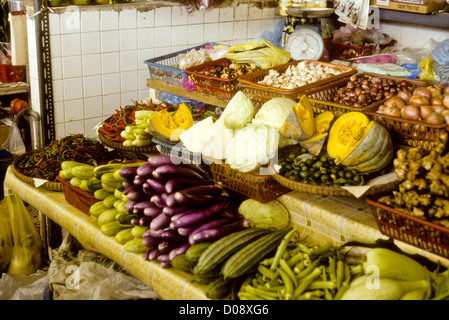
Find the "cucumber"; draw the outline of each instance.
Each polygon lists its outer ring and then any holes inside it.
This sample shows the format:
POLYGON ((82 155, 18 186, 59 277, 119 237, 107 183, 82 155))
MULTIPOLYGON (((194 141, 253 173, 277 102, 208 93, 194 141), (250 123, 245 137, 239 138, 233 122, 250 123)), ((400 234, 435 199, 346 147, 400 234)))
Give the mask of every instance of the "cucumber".
POLYGON ((78 165, 80 166, 75 166, 71 168, 71 172, 73 175, 74 176, 79 178, 83 180, 87 180, 93 177, 93 171, 95 167, 90 165, 78 165))
POLYGON ((112 194, 108 196, 104 199, 103 198, 103 203, 105 207, 109 208, 113 208, 114 206, 114 204, 117 199, 114 195, 115 194, 112 194))
POLYGON ((93 177, 88 180, 87 181, 87 185, 90 191, 93 192, 99 189, 101 189, 101 181, 98 179, 94 177, 93 177))
POLYGON ((83 180, 78 177, 74 176, 74 177, 70 179, 70 184, 74 187, 80 188, 79 187, 80 185, 82 181, 83 180))
POLYGON ((94 197, 98 200, 104 200, 104 199, 114 193, 107 191, 103 189, 99 189, 94 192, 94 197))
POLYGON ((105 207, 101 201, 100 201, 98 202, 97 202, 92 205, 91 206, 89 210, 89 214, 92 216, 98 217, 101 213, 107 210, 108 208, 105 207))
POLYGON ((134 239, 134 238, 131 233, 131 232, 133 228, 132 227, 128 227, 120 231, 115 235, 115 239, 118 243, 123 244, 124 244, 128 241, 134 239))
POLYGON ((115 179, 113 173, 106 173, 101 176, 101 179, 100 179, 103 185, 108 185, 108 186, 116 188, 116 187, 118 184, 117 182, 121 182, 119 183, 120 186, 122 181, 119 181, 115 179))
POLYGON ((71 174, 71 169, 69 168, 67 169, 63 169, 59 171, 59 177, 64 180, 68 181, 74 177, 72 173, 71 174))
POLYGON ((116 221, 112 221, 101 225, 100 229, 103 234, 107 236, 116 236, 116 234, 124 229, 124 227, 120 226, 116 221))
POLYGON ((90 192, 90 190, 87 183, 89 182, 87 181, 89 180, 83 179, 80 184, 79 187, 82 190, 88 192, 90 192))
POLYGON ((135 239, 128 240, 124 245, 124 249, 129 252, 138 253, 142 253, 147 251, 148 249, 148 247, 144 246, 141 238, 133 238, 135 239))
POLYGON ((61 161, 61 168, 62 170, 69 169, 76 166, 84 165, 91 166, 88 164, 79 162, 71 160, 61 161))
POLYGON ((132 162, 124 164, 106 164, 98 166, 96 166, 94 170, 94 174, 96 178, 100 179, 103 174, 108 173, 113 173, 115 170, 130 166, 139 166, 145 162, 140 162, 136 161, 138 162, 132 162))
POLYGON ((117 199, 114 203, 113 205, 115 209, 116 208, 119 213, 127 213, 127 211, 125 209, 126 202, 125 201, 121 199, 117 199))
POLYGON ((195 244, 189 247, 186 252, 185 254, 188 259, 195 262, 195 263, 198 262, 199 259, 201 255, 212 243, 213 242, 200 242, 202 243, 195 244))
POLYGON ((171 265, 176 269, 184 271, 190 273, 192 273, 192 271, 196 263, 193 261, 187 258, 186 254, 184 253, 185 254, 180 254, 175 257, 171 262, 171 265))
POLYGON ((139 217, 139 215, 130 213, 132 214, 127 213, 123 214, 120 213, 116 219, 119 224, 123 226, 133 227, 134 225, 131 223, 132 219, 140 218, 139 217))
POLYGON ((98 217, 97 225, 101 227, 101 225, 114 221, 115 221, 115 217, 117 213, 117 210, 114 208, 110 208, 100 214, 98 217))
POLYGON ((134 226, 132 229, 132 234, 134 238, 143 238, 143 233, 149 228, 146 226, 134 226))

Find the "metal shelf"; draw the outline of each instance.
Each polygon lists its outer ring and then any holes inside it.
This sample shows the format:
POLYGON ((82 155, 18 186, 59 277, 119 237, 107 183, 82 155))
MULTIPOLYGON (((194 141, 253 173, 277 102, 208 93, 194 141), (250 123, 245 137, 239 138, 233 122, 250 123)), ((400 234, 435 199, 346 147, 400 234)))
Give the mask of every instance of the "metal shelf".
POLYGON ((379 9, 380 13, 380 19, 386 21, 391 21, 409 23, 416 25, 416 24, 420 25, 437 27, 442 28, 449 28, 449 13, 427 14, 423 14, 415 13, 384 9, 379 9))
POLYGON ((29 93, 30 91, 29 85, 27 83, 25 86, 25 84, 16 87, 0 85, 0 96, 11 95, 25 93, 29 93))

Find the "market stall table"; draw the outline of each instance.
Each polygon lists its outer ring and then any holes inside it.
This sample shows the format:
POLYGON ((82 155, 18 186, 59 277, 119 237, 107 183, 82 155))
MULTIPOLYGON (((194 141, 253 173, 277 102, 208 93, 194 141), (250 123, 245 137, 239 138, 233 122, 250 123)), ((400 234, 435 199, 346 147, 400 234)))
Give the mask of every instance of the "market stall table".
MULTIPOLYGON (((192 276, 182 271, 171 268, 163 268, 156 262, 142 260, 142 255, 128 252, 114 238, 103 235, 93 221, 85 214, 66 202, 63 192, 43 190, 35 187, 20 180, 14 175, 9 167, 6 174, 5 185, 20 196, 23 200, 47 216, 79 240, 82 245, 87 249, 101 253, 120 264, 135 276, 144 282, 159 295, 161 299, 178 300, 198 300, 207 299, 204 293, 204 286, 192 282, 192 276)), ((364 200, 350 197, 336 197, 316 195, 295 191, 279 196, 278 200, 285 205, 290 212, 292 225, 296 226, 303 236, 308 235, 313 244, 321 244, 330 240, 337 245, 353 240, 372 243, 380 238, 387 239, 379 231, 370 207, 364 200)), ((442 258, 401 242, 395 243, 406 252, 420 254, 445 266, 449 265, 449 260, 442 258)))

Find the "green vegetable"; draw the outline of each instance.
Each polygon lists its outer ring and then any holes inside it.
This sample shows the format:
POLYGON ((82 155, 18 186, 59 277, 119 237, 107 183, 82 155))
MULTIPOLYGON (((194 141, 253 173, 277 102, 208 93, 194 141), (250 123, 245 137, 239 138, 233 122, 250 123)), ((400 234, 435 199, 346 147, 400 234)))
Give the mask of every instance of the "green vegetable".
POLYGON ((230 293, 232 284, 232 279, 228 279, 218 278, 217 279, 208 284, 205 289, 205 295, 210 299, 221 299, 223 298, 230 293))
POLYGON ((115 221, 115 217, 117 213, 117 210, 114 208, 110 208, 100 214, 98 217, 97 225, 101 227, 102 225, 110 222, 115 221))
POLYGON ((113 173, 115 170, 120 169, 124 167, 131 166, 139 166, 144 162, 131 162, 129 163, 123 163, 117 164, 119 163, 101 165, 94 168, 94 172, 93 172, 96 178, 101 179, 101 176, 105 173, 113 173))
POLYGON ((132 236, 135 238, 143 238, 143 234, 148 227, 149 226, 134 226, 132 229, 132 236))
POLYGON ((285 206, 281 204, 278 200, 272 200, 266 203, 262 203, 254 199, 249 198, 243 201, 240 205, 238 211, 244 218, 249 220, 253 223, 254 227, 265 228, 269 228, 282 229, 288 226, 289 220, 289 213, 285 206))
POLYGON ((123 244, 124 244, 128 241, 134 239, 131 232, 132 232, 132 227, 128 227, 120 231, 115 235, 115 239, 118 243, 123 244))
POLYGON ((124 245, 124 249, 129 252, 138 253, 142 253, 148 250, 148 247, 144 246, 141 238, 133 238, 135 239, 128 240, 124 245))
POLYGON ((195 262, 191 260, 187 257, 185 253, 177 255, 171 262, 171 265, 175 268, 179 270, 183 270, 183 271, 191 273, 195 265, 195 262))
POLYGON ((91 216, 93 216, 98 217, 100 214, 108 209, 109 208, 105 207, 101 201, 95 203, 90 207, 89 212, 91 216))
POLYGON ((201 242, 191 246, 186 250, 185 254, 188 260, 189 259, 191 261, 198 262, 199 259, 202 254, 212 243, 210 242, 201 242))
POLYGON ((103 200, 103 205, 108 208, 114 208, 114 204, 117 199, 114 195, 115 194, 112 194, 108 196, 104 199, 103 200))
POLYGON ((105 235, 108 236, 116 236, 116 234, 124 229, 125 228, 121 226, 115 221, 110 221, 110 222, 102 224, 100 227, 101 232, 105 235))
POLYGON ((80 185, 82 181, 83 180, 78 177, 74 176, 74 177, 70 179, 70 184, 74 187, 80 188, 79 187, 80 185))
POLYGON ((99 189, 94 192, 94 197, 98 200, 103 200, 107 197, 114 194, 112 193, 114 192, 107 191, 103 189, 99 189))
POLYGON ((242 91, 238 91, 232 98, 227 105, 220 117, 224 122, 224 125, 229 129, 237 130, 242 128, 252 120, 256 111, 252 102, 242 91))
POLYGON ((93 177, 93 171, 95 167, 90 165, 79 165, 77 166, 71 167, 71 171, 72 175, 79 178, 83 180, 87 180, 93 177))

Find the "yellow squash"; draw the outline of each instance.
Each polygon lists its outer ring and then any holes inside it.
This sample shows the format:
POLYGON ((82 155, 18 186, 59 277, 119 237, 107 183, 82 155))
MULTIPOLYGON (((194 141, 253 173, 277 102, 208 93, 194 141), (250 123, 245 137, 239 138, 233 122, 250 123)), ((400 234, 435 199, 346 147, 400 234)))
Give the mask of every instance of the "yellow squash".
POLYGON ((173 141, 179 141, 179 135, 186 130, 190 128, 193 124, 193 119, 192 114, 188 107, 183 103, 179 105, 178 110, 172 115, 165 109, 162 110, 155 114, 150 117, 150 123, 154 131, 168 138, 173 141))

